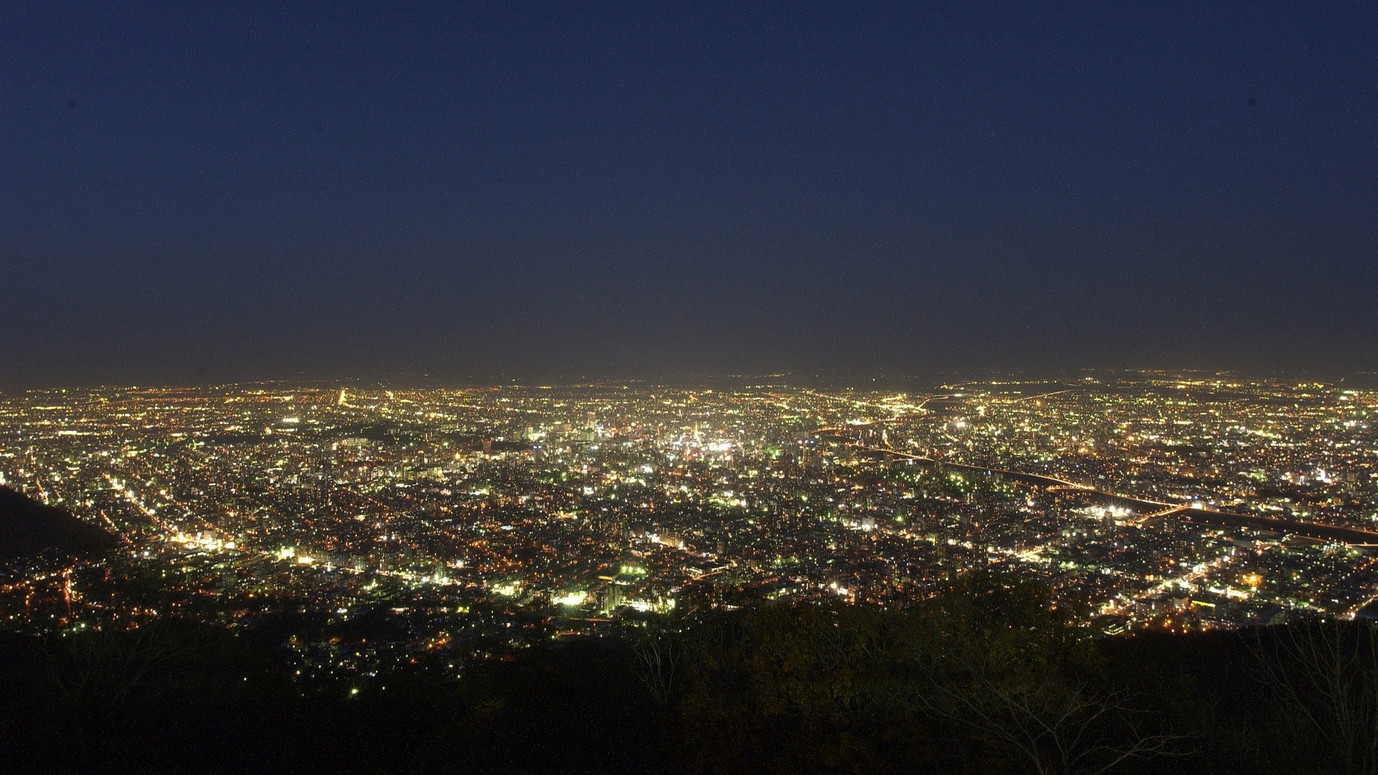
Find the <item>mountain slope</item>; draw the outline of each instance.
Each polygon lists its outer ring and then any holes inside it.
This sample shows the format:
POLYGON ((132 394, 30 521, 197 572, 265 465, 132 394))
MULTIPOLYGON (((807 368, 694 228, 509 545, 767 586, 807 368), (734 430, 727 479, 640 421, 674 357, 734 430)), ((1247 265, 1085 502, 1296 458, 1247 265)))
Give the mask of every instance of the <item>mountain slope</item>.
POLYGON ((62 554, 79 555, 96 553, 116 545, 117 539, 100 528, 82 521, 62 509, 42 504, 6 486, 0 486, 0 557, 24 557, 38 554, 48 548, 62 554))

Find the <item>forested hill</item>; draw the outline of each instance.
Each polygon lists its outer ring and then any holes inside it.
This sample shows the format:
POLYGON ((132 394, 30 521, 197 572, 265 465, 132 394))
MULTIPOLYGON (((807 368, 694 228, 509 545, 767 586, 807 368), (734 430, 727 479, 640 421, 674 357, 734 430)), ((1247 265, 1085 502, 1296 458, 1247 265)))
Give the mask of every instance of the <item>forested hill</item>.
POLYGON ((117 542, 116 538, 100 528, 82 521, 62 509, 40 503, 9 487, 0 486, 0 557, 10 558, 32 556, 50 549, 62 554, 81 555, 96 553, 114 546, 117 542))

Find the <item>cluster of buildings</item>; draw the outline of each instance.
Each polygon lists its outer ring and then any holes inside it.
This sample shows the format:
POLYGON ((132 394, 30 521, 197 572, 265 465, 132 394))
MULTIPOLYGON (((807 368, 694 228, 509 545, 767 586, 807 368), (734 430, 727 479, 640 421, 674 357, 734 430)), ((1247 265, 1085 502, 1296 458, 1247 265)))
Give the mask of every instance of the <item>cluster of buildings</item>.
POLYGON ((1336 385, 1135 373, 1057 383, 982 381, 904 392, 809 389, 769 383, 693 389, 640 384, 412 390, 273 384, 193 388, 54 390, 0 396, 0 481, 120 536, 119 551, 80 563, 47 556, 0 564, 0 627, 36 631, 136 625, 157 616, 182 615, 247 629, 284 646, 303 677, 368 677, 405 663, 458 671, 472 659, 498 658, 541 638, 601 633, 767 599, 835 599, 903 607, 959 574, 988 569, 1038 579, 1087 626, 1112 634, 1146 627, 1179 630, 1271 623, 1301 616, 1362 617, 1378 594, 1378 575, 1365 532, 1378 518, 1378 393, 1336 385), (1192 519, 1192 509, 1287 521, 1235 523, 1192 519), (1346 529, 1335 536, 1296 528, 1298 522, 1346 529))

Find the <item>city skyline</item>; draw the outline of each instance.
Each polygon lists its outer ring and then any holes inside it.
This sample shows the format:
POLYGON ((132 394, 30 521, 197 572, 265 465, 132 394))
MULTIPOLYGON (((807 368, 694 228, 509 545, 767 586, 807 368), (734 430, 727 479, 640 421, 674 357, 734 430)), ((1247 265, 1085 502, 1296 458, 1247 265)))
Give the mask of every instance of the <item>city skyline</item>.
POLYGON ((501 772, 533 759, 542 771, 720 771, 748 759, 763 739, 783 772, 832 771, 825 734, 852 726, 840 755, 874 765, 861 771, 947 771, 987 750, 1023 773, 1031 762, 1143 752, 1151 772, 1206 771, 1361 772, 1378 747, 1365 726, 1349 748, 1319 743, 1353 727, 1292 687, 1336 677, 1345 696, 1373 697, 1378 597, 1378 389, 1313 380, 1130 371, 1068 379, 964 379, 917 389, 794 386, 785 375, 690 387, 621 382, 433 387, 326 382, 29 390, 0 396, 0 644, 9 664, 2 742, 37 772, 59 761, 187 761, 189 770, 246 771, 240 757, 343 762, 326 768, 393 772, 418 756, 466 773, 474 756, 501 772), (1048 719, 1051 738, 1071 737, 1071 748, 1011 745, 1008 732, 1048 719), (727 715, 745 738, 728 748, 692 714, 727 715), (782 733, 770 725, 799 713, 829 721, 782 733), (993 717, 972 702, 1036 699, 993 717), (868 714, 865 698, 894 698, 893 713, 868 714), (1307 718, 1296 734, 1274 735, 1270 723, 1307 718), (950 720, 973 732, 927 736, 950 720))
POLYGON ((126 596, 77 604, 113 578, 173 570, 200 580, 165 587, 159 608, 195 607, 197 617, 250 628, 261 612, 246 600, 291 590, 319 599, 309 605, 343 618, 381 582, 399 603, 439 595, 463 607, 497 605, 513 617, 553 610, 562 628, 607 635, 642 613, 717 604, 703 598, 725 584, 746 600, 827 601, 901 606, 921 600, 952 576, 994 569, 1036 582, 1095 631, 1238 628, 1275 619, 1378 617, 1378 519, 1372 444, 1376 392, 1331 384, 1152 372, 1061 381, 965 380, 914 391, 800 388, 781 379, 713 389, 649 385, 495 386, 457 389, 276 384, 34 391, 0 401, 0 485, 15 488, 109 533, 120 546, 82 572, 105 574, 73 585, 46 560, 14 567, 9 625, 37 629, 142 614, 126 596), (213 589, 238 590, 239 603, 194 602, 213 589), (55 607, 35 608, 32 601, 56 594, 55 607))

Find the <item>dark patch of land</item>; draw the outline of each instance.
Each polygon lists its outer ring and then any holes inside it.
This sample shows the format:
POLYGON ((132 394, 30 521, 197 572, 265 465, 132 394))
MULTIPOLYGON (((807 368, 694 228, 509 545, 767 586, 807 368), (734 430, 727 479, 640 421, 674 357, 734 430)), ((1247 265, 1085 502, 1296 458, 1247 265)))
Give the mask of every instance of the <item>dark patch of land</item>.
POLYGON ((35 556, 47 551, 66 555, 83 556, 100 553, 119 543, 115 537, 98 527, 82 521, 61 508, 45 505, 7 486, 0 486, 0 557, 13 558, 35 556))
POLYGON ((460 675, 433 670, 429 658, 372 678, 303 685, 293 680, 277 634, 261 628, 229 630, 167 616, 134 629, 108 627, 45 637, 0 632, 0 744, 7 772, 187 772, 664 773, 861 774, 1095 772, 1134 774, 1367 772, 1378 747, 1368 727, 1378 695, 1378 634, 1364 624, 1286 626, 1244 631, 1095 639, 1050 605, 1043 589, 999 577, 965 577, 929 600, 900 611, 865 606, 764 604, 677 621, 660 621, 608 640, 578 638, 537 644, 502 662, 456 651, 431 657, 467 664, 460 675))

